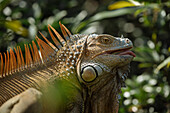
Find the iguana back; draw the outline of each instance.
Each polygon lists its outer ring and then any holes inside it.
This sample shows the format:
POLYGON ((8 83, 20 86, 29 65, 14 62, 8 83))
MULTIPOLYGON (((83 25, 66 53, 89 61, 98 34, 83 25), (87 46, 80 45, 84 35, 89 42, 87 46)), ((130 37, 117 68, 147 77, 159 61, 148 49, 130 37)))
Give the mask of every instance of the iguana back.
POLYGON ((80 56, 81 50, 82 52, 80 45, 72 47, 71 46, 76 42, 76 36, 74 36, 74 43, 72 39, 69 38, 73 36, 71 34, 65 26, 60 23, 60 26, 63 34, 65 38, 62 38, 59 34, 53 27, 49 25, 48 28, 51 37, 54 43, 54 45, 50 42, 40 33, 45 40, 47 42, 45 42, 36 36, 37 45, 33 40, 31 45, 30 43, 29 45, 25 44, 25 55, 23 55, 20 47, 14 48, 14 51, 11 49, 5 53, 0 53, 1 60, 0 71, 0 106, 6 101, 9 99, 31 87, 41 90, 43 87, 47 87, 48 85, 53 84, 54 79, 67 78, 68 80, 68 75, 71 73, 75 73, 74 69, 76 61, 80 56))

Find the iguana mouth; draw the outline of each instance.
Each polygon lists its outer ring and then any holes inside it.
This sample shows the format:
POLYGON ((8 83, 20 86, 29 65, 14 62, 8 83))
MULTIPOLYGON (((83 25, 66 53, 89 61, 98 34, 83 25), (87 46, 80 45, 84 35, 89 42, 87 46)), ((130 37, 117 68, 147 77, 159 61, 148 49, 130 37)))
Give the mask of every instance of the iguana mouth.
MULTIPOLYGON (((130 50, 132 47, 128 48, 124 48, 122 49, 112 50, 104 51, 96 55, 95 56, 95 57, 101 55, 105 55, 110 54, 122 56, 125 55, 129 55, 135 57, 136 57, 135 53, 134 53, 131 51, 130 50)), ((93 56, 93 58, 94 58, 94 57, 93 56)))
POLYGON ((121 49, 115 50, 105 51, 105 54, 112 54, 121 56, 124 55, 130 55, 134 57, 136 57, 136 55, 131 51, 129 50, 132 48, 124 48, 126 49, 121 49))
POLYGON ((134 57, 136 57, 136 56, 132 51, 128 50, 124 51, 123 51, 116 55, 122 56, 120 55, 130 55, 134 57))

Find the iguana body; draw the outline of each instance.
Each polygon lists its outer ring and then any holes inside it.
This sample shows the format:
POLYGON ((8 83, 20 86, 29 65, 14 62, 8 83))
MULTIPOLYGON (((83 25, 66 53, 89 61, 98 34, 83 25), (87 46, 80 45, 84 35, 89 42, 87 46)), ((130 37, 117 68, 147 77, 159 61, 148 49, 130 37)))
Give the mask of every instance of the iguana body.
POLYGON ((72 89, 73 93, 66 94, 70 101, 67 103, 72 106, 68 109, 66 104, 63 112, 86 113, 118 113, 118 94, 120 93, 120 89, 124 82, 129 70, 129 64, 135 55, 128 49, 132 49, 132 44, 130 40, 125 38, 116 38, 112 36, 103 34, 99 35, 95 34, 85 35, 77 34, 79 35, 72 35, 64 25, 60 24, 61 29, 63 34, 65 38, 62 38, 49 24, 48 29, 50 34, 55 44, 55 46, 50 42, 40 33, 47 43, 46 43, 37 37, 36 40, 38 44, 38 49, 34 42, 32 42, 32 45, 25 45, 25 61, 19 46, 15 50, 15 55, 11 48, 10 52, 4 53, 4 59, 0 53, 1 60, 0 77, 0 105, 16 95, 20 94, 26 90, 31 87, 42 91, 42 89, 48 89, 48 86, 53 86, 56 80, 65 80, 69 82, 69 87, 72 89), (56 39, 53 34, 53 33, 59 38, 56 39), (40 53, 38 50, 39 47, 40 53))

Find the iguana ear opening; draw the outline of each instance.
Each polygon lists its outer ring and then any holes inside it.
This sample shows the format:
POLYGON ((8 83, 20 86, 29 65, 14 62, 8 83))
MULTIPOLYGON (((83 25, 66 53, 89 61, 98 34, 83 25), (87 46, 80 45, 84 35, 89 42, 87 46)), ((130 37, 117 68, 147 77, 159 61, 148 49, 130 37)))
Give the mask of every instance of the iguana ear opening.
POLYGON ((99 65, 91 63, 87 63, 89 64, 82 65, 79 67, 79 71, 78 75, 80 82, 89 83, 94 81, 97 77, 101 75, 103 71, 101 67, 99 65))

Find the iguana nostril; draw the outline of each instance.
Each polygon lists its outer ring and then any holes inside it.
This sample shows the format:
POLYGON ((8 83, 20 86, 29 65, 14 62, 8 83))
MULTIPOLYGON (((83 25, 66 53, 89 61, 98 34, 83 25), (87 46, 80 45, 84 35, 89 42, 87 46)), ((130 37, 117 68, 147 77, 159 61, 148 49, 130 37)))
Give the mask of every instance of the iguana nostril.
POLYGON ((130 40, 128 39, 126 39, 126 43, 129 44, 130 42, 130 40))

